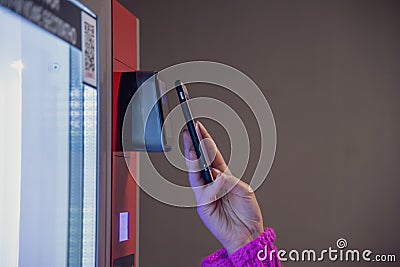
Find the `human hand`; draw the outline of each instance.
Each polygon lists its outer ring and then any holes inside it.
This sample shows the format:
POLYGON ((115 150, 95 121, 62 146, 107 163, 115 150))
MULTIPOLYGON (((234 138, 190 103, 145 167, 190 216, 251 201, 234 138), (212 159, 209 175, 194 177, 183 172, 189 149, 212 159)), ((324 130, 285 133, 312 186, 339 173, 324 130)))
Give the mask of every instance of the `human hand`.
POLYGON ((212 138, 203 125, 198 122, 196 126, 200 140, 207 140, 207 142, 202 142, 204 152, 213 155, 211 165, 214 181, 206 186, 200 172, 194 171, 198 168, 197 157, 188 130, 184 131, 183 136, 185 151, 186 163, 189 170, 189 181, 193 190, 197 203, 197 211, 200 217, 206 226, 225 248, 229 255, 245 245, 263 232, 263 221, 261 212, 254 193, 251 187, 236 177, 232 176, 221 154, 212 138))

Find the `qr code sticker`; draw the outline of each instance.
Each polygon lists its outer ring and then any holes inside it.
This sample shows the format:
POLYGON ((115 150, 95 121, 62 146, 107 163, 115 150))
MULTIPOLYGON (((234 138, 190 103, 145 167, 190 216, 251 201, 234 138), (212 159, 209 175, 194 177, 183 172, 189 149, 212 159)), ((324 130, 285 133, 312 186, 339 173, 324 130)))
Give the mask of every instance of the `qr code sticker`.
POLYGON ((85 43, 84 47, 85 47, 84 51, 85 61, 84 59, 85 65, 84 67, 86 71, 90 72, 94 72, 95 70, 95 61, 94 63, 95 57, 95 46, 94 25, 90 25, 89 23, 85 22, 84 23, 84 31, 85 29, 84 36, 84 43, 85 43))
POLYGON ((83 12, 82 15, 82 54, 83 64, 83 81, 93 86, 97 86, 97 75, 96 77, 97 70, 96 66, 97 62, 97 58, 96 55, 97 51, 96 46, 97 44, 96 21, 94 18, 83 12))

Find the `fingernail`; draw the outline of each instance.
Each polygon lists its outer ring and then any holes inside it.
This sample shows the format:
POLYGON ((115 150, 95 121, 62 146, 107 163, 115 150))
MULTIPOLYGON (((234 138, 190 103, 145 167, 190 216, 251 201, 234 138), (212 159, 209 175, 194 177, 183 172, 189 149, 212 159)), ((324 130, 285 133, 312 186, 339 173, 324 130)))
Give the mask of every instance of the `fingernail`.
POLYGON ((248 187, 248 192, 253 193, 254 191, 250 185, 248 187))

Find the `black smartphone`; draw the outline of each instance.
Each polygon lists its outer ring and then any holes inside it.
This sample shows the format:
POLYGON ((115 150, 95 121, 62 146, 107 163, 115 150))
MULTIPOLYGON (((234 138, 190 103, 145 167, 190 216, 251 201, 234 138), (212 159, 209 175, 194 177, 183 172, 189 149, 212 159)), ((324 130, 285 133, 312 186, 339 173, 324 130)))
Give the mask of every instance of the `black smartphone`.
POLYGON ((179 80, 175 81, 175 86, 184 116, 188 130, 190 134, 199 163, 201 167, 201 174, 206 184, 211 183, 213 180, 211 170, 206 161, 204 152, 200 145, 200 140, 195 128, 195 123, 193 119, 192 114, 187 101, 189 98, 188 92, 186 86, 179 80))

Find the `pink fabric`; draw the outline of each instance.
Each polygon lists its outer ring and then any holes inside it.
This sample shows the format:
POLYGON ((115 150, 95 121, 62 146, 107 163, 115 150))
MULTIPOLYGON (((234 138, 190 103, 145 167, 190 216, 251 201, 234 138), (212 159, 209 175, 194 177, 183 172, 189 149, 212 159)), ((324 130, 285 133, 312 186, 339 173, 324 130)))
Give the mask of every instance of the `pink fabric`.
POLYGON ((229 256, 225 249, 218 250, 218 251, 203 259, 201 267, 225 267, 229 266, 236 267, 266 267, 264 266, 273 267, 281 267, 280 262, 277 256, 277 250, 273 244, 276 236, 272 228, 265 228, 264 233, 262 234, 252 241, 229 256), (260 250, 264 250, 260 257, 264 257, 265 246, 267 253, 268 251, 266 260, 260 261, 257 256, 257 255, 260 250), (275 250, 275 253, 272 253, 272 258, 270 258, 270 251, 275 250))

